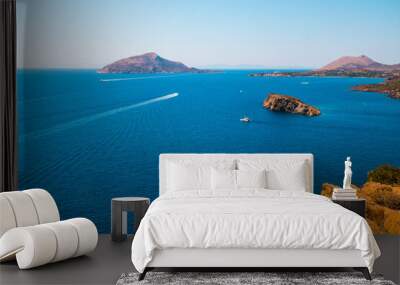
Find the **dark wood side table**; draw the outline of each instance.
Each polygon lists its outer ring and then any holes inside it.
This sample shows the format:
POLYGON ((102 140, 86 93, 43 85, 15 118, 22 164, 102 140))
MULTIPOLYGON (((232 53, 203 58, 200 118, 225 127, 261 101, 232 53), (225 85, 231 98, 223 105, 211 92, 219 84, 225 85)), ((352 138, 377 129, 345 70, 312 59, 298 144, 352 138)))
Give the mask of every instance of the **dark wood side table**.
POLYGON ((111 232, 112 241, 124 241, 127 237, 127 211, 133 212, 135 221, 134 226, 134 231, 135 233, 150 204, 150 199, 142 197, 121 197, 117 198, 113 198, 111 202, 112 213, 111 218, 111 232))
POLYGON ((344 200, 332 199, 333 202, 338 204, 345 208, 354 212, 365 218, 366 204, 366 200, 364 199, 344 200))

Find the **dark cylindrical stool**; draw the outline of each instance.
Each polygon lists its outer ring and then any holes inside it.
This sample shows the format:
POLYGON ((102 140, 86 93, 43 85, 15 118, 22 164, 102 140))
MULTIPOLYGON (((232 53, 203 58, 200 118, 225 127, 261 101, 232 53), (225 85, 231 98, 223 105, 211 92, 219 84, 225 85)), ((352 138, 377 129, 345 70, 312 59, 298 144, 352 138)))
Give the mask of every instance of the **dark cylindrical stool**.
POLYGON ((135 233, 150 204, 150 199, 142 197, 120 197, 118 198, 113 198, 111 202, 112 213, 111 220, 112 241, 124 241, 127 237, 127 211, 133 212, 135 221, 134 226, 134 233, 135 233))

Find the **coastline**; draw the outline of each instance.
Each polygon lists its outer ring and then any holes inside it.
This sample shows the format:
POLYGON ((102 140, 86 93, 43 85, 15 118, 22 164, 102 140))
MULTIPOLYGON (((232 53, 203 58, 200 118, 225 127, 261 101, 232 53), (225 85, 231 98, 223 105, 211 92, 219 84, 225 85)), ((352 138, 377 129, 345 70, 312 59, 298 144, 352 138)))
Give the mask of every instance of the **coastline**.
POLYGON ((285 72, 269 73, 265 72, 253 73, 248 74, 248 76, 253 77, 293 77, 334 78, 362 78, 366 79, 371 78, 383 79, 383 82, 372 84, 355 85, 350 89, 354 91, 367 92, 374 92, 384 94, 390 98, 395 99, 400 99, 400 70, 384 71, 356 70, 330 70, 326 71, 316 70, 318 71, 298 72, 285 72))

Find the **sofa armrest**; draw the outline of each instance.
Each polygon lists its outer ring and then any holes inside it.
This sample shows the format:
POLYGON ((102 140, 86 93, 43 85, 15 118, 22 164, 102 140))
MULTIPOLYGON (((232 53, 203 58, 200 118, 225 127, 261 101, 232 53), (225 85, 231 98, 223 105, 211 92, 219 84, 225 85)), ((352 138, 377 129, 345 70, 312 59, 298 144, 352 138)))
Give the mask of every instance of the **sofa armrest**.
POLYGON ((57 247, 57 242, 52 231, 49 229, 40 225, 34 226, 14 228, 6 232, 0 239, 0 261, 9 260, 16 256, 19 268, 24 269, 39 266, 51 262, 55 254, 57 247))

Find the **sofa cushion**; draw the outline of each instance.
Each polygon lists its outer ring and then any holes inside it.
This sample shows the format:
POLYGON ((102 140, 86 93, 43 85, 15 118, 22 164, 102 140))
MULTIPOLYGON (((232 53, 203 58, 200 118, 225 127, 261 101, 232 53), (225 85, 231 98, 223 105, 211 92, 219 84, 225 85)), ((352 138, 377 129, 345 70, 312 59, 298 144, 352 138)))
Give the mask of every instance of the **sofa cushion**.
POLYGON ((0 194, 2 196, 7 199, 13 211, 16 224, 17 228, 18 227, 30 226, 39 224, 39 221, 35 206, 30 196, 25 193, 21 191, 13 191, 11 192, 4 192, 0 194))
POLYGON ((6 197, 0 194, 0 237, 6 232, 11 229, 16 227, 16 221, 13 210, 10 203, 6 197))
POLYGON ((40 189, 30 189, 22 191, 22 192, 30 196, 34 204, 38 218, 38 222, 39 224, 55 222, 60 220, 59 212, 56 204, 52 196, 46 190, 40 189))

